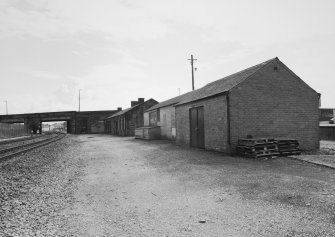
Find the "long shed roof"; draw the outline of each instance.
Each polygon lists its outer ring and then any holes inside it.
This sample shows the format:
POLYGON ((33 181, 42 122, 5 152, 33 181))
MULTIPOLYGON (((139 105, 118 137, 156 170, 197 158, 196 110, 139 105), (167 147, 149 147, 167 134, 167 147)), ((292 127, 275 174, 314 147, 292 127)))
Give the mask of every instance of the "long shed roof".
POLYGON ((157 101, 151 98, 152 99, 149 99, 143 102, 131 107, 120 111, 106 118, 107 119, 119 116, 124 114, 132 110, 141 105, 145 104, 150 101, 154 101, 157 102, 157 101))
POLYGON ((147 111, 149 111, 163 107, 166 107, 167 106, 176 104, 180 102, 184 99, 186 99, 186 98, 189 94, 193 92, 193 91, 186 93, 176 97, 174 97, 170 99, 164 101, 153 106, 146 110, 147 111))
POLYGON ((256 65, 241 71, 228 76, 210 83, 201 88, 198 89, 193 91, 187 96, 177 103, 176 106, 205 98, 222 93, 227 92, 236 86, 255 73, 267 64, 275 60, 279 60, 277 57, 256 65))
POLYGON ((251 67, 230 75, 228 76, 210 83, 209 83, 203 87, 198 89, 164 101, 155 105, 147 110, 145 111, 149 111, 171 105, 176 106, 190 102, 202 99, 222 93, 227 92, 242 82, 255 73, 267 64, 271 62, 280 59, 276 58, 271 59, 251 67))
POLYGON ((129 111, 130 111, 135 108, 144 103, 140 103, 142 104, 138 104, 134 106, 120 111, 114 114, 113 115, 106 118, 107 119, 119 116, 124 114, 128 112, 129 111))

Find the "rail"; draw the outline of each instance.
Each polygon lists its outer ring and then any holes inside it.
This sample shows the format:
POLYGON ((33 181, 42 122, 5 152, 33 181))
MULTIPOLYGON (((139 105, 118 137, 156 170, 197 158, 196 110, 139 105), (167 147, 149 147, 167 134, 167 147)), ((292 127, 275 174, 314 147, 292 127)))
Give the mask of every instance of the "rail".
POLYGON ((49 138, 38 140, 39 141, 34 141, 27 143, 19 145, 13 146, 6 148, 0 150, 0 161, 3 160, 7 159, 14 156, 21 154, 34 149, 47 145, 51 143, 59 140, 65 137, 67 135, 65 134, 59 134, 57 135, 49 138))
POLYGON ((0 147, 4 145, 17 143, 21 142, 30 141, 35 139, 39 139, 44 136, 47 136, 44 134, 42 135, 35 135, 37 136, 33 135, 25 136, 21 137, 8 139, 4 140, 0 140, 0 147))

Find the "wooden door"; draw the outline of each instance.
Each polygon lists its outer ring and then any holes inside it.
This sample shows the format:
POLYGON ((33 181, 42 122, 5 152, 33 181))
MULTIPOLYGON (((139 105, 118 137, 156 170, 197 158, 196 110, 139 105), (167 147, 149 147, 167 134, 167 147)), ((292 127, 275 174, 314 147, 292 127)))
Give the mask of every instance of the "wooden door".
POLYGON ((190 143, 192 147, 203 148, 205 148, 204 139, 204 111, 203 107, 199 107, 195 108, 192 108, 190 111, 190 143))

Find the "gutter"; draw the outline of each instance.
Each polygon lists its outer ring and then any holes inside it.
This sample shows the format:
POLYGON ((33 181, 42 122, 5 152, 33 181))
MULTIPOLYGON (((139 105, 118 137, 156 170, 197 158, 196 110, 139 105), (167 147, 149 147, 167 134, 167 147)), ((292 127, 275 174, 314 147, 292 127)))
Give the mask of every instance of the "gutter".
POLYGON ((211 95, 200 98, 185 102, 182 102, 182 101, 174 105, 174 107, 176 107, 191 103, 198 102, 200 101, 209 99, 215 97, 223 95, 225 95, 230 91, 225 91, 211 95))

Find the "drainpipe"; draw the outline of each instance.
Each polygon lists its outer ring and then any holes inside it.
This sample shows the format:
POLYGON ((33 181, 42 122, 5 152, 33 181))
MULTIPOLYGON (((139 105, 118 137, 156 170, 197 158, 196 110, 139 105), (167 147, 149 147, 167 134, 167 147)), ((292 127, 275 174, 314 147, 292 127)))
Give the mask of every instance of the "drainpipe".
POLYGON ((226 95, 227 107, 227 128, 228 132, 227 133, 227 137, 229 148, 230 149, 231 142, 231 138, 230 123, 230 105, 229 90, 226 95))

